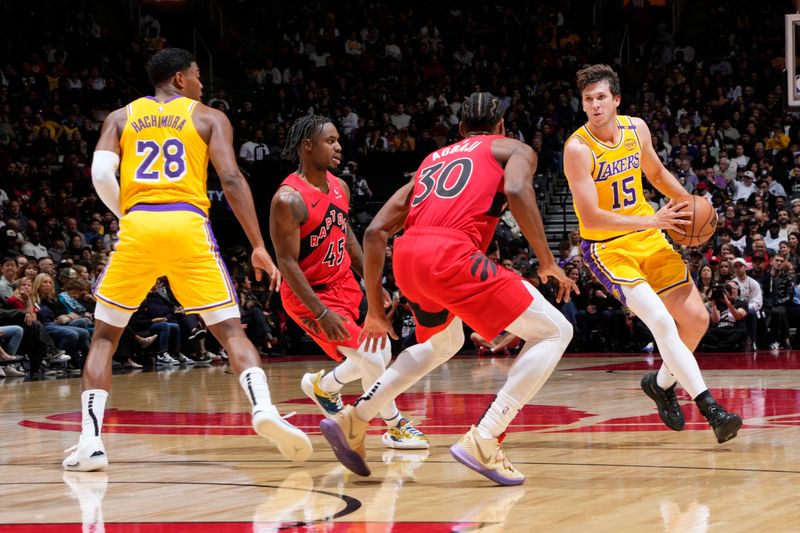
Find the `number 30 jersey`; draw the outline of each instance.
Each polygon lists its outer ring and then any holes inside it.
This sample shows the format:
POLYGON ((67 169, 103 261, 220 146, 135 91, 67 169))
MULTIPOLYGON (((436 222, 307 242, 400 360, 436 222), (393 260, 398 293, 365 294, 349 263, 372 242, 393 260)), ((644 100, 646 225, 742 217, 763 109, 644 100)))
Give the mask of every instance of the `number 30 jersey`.
POLYGON ((134 101, 126 106, 127 118, 120 140, 122 154, 120 168, 120 198, 121 208, 124 214, 135 204, 161 204, 185 202, 201 208, 207 214, 210 204, 207 193, 208 146, 195 129, 192 113, 199 102, 179 95, 164 102, 157 101, 154 97, 148 96, 134 101))
POLYGON ((504 170, 494 157, 491 150, 492 141, 503 137, 495 135, 479 135, 466 138, 459 142, 442 148, 428 155, 417 171, 405 228, 440 228, 461 231, 482 251, 486 250, 493 237, 495 229, 506 203, 504 192, 504 170))
MULTIPOLYGON (((616 120, 621 134, 617 144, 613 146, 605 144, 593 136, 586 125, 576 130, 567 142, 574 138, 588 146, 592 153, 593 161, 592 176, 597 191, 599 208, 624 215, 645 216, 652 215, 654 211, 643 195, 641 164, 641 147, 636 128, 629 116, 619 115, 616 120)), ((630 232, 614 230, 588 230, 581 220, 580 214, 573 202, 580 227, 580 234, 583 239, 591 241, 601 241, 611 239, 630 232)))
MULTIPOLYGON (((328 192, 322 192, 294 173, 290 174, 280 185, 290 187, 300 193, 307 208, 308 218, 300 227, 300 245, 298 264, 312 287, 326 285, 350 273, 351 259, 346 248, 347 234, 349 227, 348 217, 349 209, 348 200, 340 182, 334 175, 327 172, 328 192)), ((282 292, 289 287, 285 284, 282 292)))

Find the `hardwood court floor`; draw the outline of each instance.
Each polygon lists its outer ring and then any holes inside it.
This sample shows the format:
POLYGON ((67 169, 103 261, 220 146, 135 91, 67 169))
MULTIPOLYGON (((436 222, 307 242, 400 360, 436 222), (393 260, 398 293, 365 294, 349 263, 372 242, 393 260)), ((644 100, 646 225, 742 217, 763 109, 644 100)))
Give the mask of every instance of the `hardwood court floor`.
POLYGON ((745 426, 736 439, 720 446, 686 394, 679 395, 687 417, 687 429, 679 433, 667 430, 638 386, 641 376, 661 361, 641 354, 567 354, 535 400, 516 419, 504 444, 508 457, 529 477, 521 487, 499 487, 454 462, 447 449, 482 413, 505 378, 512 358, 456 357, 400 398, 399 405, 428 435, 432 444, 430 452, 383 449, 377 424, 368 440, 368 457, 373 473, 368 479, 352 475, 335 462, 317 428, 321 416, 298 388, 303 372, 332 365, 328 360, 308 357, 266 364, 273 398, 282 412, 297 411, 292 421, 310 433, 316 451, 307 464, 286 463, 270 444, 251 433, 245 400, 236 379, 220 367, 116 375, 105 421, 104 439, 111 463, 105 473, 63 473, 61 451, 78 441, 80 379, 24 382, 12 379, 0 380, 0 444, 0 531, 204 531, 421 532, 460 531, 603 531, 747 532, 800 531, 800 352, 698 356, 709 386, 721 403, 745 417, 745 426))

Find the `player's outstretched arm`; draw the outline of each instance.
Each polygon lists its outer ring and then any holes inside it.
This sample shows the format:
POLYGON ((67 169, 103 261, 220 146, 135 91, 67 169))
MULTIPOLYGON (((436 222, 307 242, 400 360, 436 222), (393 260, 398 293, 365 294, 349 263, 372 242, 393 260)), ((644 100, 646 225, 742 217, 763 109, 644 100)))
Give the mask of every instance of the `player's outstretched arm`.
POLYGON ((369 225, 364 235, 364 279, 368 302, 368 312, 362 332, 359 338, 359 343, 368 338, 367 350, 375 350, 380 342, 381 349, 385 344, 387 334, 394 339, 398 338, 384 312, 384 299, 381 281, 385 260, 386 247, 390 236, 401 230, 409 213, 409 200, 414 184, 413 180, 396 191, 393 195, 379 211, 369 225))
POLYGON ((575 206, 584 227, 591 230, 634 231, 645 229, 678 229, 682 226, 690 224, 691 213, 683 211, 689 202, 676 203, 672 201, 652 216, 640 216, 624 215, 600 208, 598 195, 592 176, 592 170, 594 159, 590 149, 582 142, 573 137, 565 145, 563 158, 564 168, 575 206))
POLYGON ((492 141, 492 152, 495 158, 504 168, 504 191, 509 207, 523 234, 531 245, 539 262, 539 276, 545 283, 549 276, 555 277, 559 285, 557 301, 569 301, 571 291, 579 293, 578 287, 557 264, 548 246, 543 223, 533 187, 533 176, 537 162, 537 156, 531 147, 517 140, 505 138, 492 141))
POLYGON ((295 190, 285 186, 278 189, 271 202, 269 223, 270 233, 279 267, 287 284, 300 301, 316 318, 315 323, 309 327, 313 328, 321 327, 328 339, 333 341, 349 339, 349 334, 340 317, 326 306, 315 293, 298 263, 300 248, 300 227, 308 219, 308 212, 301 195, 295 190))
POLYGON ((261 271, 265 271, 270 278, 270 290, 279 289, 281 278, 279 270, 266 250, 259 226, 250 187, 238 167, 233 147, 233 132, 231 124, 225 115, 219 111, 205 106, 197 106, 196 116, 210 125, 210 132, 208 144, 209 157, 220 179, 226 199, 243 229, 253 249, 251 257, 257 280, 261 280, 261 271))

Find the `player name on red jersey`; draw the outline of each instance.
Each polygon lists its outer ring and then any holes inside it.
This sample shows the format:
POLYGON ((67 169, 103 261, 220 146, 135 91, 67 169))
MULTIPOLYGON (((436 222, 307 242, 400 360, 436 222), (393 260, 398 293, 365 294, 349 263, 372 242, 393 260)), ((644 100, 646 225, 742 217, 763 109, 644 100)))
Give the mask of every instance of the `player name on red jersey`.
POLYGON ((471 143, 464 141, 460 143, 442 148, 442 149, 437 151, 432 154, 432 161, 435 161, 440 158, 450 154, 461 152, 471 152, 480 145, 482 141, 478 140, 471 143))

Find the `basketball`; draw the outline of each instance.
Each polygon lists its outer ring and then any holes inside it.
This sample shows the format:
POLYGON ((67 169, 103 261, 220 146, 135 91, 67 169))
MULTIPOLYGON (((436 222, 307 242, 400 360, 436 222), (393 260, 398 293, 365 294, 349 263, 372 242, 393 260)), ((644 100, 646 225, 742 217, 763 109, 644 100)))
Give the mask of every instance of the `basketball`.
POLYGON ((702 197, 687 194, 676 199, 676 203, 689 202, 688 206, 684 210, 692 213, 691 224, 686 226, 682 226, 680 230, 667 230, 668 234, 676 244, 691 246, 697 246, 706 242, 714 235, 718 221, 718 216, 711 203, 702 197))

